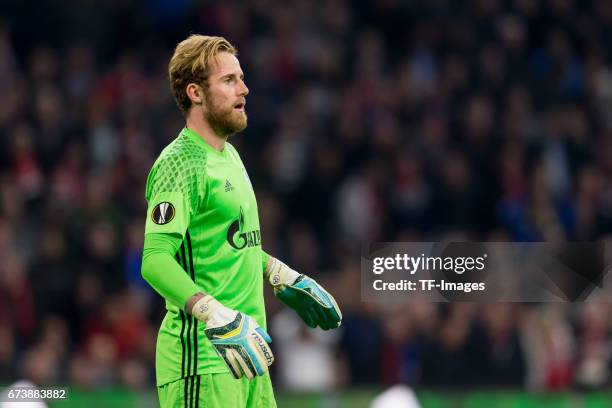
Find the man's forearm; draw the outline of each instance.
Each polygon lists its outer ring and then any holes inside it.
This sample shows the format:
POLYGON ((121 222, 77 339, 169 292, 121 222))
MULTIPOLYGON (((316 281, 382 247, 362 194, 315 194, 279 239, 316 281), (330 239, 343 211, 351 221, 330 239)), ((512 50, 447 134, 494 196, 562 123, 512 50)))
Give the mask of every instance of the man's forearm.
POLYGON ((144 279, 163 297, 169 300, 177 306, 190 312, 193 309, 189 307, 188 303, 195 304, 199 298, 203 296, 202 290, 189 277, 171 254, 175 253, 181 242, 180 238, 169 237, 165 234, 147 234, 145 237, 141 272, 144 279), (193 298, 201 294, 202 295, 194 299, 193 298))

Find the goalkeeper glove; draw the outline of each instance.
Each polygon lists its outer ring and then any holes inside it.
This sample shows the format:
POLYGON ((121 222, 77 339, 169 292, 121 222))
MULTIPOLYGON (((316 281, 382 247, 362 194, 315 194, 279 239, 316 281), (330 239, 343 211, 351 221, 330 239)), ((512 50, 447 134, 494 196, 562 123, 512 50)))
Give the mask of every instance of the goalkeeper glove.
POLYGON ((273 354, 268 344, 272 341, 269 335, 248 315, 228 308, 224 306, 210 295, 206 295, 195 303, 191 313, 206 324, 205 334, 213 345, 218 355, 223 359, 233 375, 237 380, 245 374, 249 380, 256 376, 264 375, 274 360, 273 354))
POLYGON ((271 257, 271 264, 268 270, 267 278, 274 289, 276 297, 288 306, 295 310, 305 323, 312 328, 319 326, 324 330, 336 328, 340 326, 342 318, 341 312, 333 296, 330 294, 313 279, 303 274, 299 274, 277 259, 271 257))

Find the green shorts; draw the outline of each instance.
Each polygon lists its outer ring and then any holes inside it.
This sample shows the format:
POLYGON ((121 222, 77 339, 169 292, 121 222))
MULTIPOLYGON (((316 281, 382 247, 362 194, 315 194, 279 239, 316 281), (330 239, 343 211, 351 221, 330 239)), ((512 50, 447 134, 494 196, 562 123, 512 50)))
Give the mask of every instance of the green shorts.
POLYGON ((269 374, 249 380, 244 376, 238 381, 229 373, 215 373, 198 375, 189 377, 157 387, 161 408, 276 408, 276 404, 269 374))

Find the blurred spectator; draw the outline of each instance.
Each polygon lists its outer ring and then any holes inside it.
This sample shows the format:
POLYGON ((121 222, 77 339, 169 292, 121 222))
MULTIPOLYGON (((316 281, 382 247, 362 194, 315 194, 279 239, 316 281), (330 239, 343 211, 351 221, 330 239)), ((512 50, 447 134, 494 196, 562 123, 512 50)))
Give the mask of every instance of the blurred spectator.
POLYGON ((0 383, 9 383, 12 378, 13 378, 15 371, 17 348, 12 327, 8 325, 0 325, 0 383))
POLYGON ((598 388, 606 385, 610 379, 610 369, 609 364, 611 351, 607 334, 609 331, 609 324, 606 320, 606 314, 610 309, 609 305, 602 306, 593 304, 586 304, 580 309, 579 339, 578 352, 576 368, 576 382, 578 385, 588 389, 598 388))
POLYGON ((309 330, 303 323, 298 316, 289 310, 283 310, 277 314, 271 323, 273 328, 272 335, 276 344, 275 352, 278 360, 277 372, 280 383, 289 390, 301 392, 328 392, 337 386, 338 375, 333 351, 339 335, 338 331, 309 330))
POLYGON ((521 335, 527 357, 527 386, 532 389, 537 390, 547 389, 552 390, 566 389, 573 383, 573 370, 572 363, 575 357, 574 350, 576 350, 574 337, 570 327, 563 314, 564 305, 550 304, 537 308, 533 308, 525 315, 521 335))

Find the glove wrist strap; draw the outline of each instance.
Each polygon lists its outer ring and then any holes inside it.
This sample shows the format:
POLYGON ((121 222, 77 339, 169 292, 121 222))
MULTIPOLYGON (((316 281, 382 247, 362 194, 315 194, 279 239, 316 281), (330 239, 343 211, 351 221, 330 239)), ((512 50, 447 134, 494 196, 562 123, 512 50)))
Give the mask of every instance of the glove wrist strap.
POLYGON ((270 284, 275 287, 283 285, 289 285, 293 284, 300 275, 299 273, 289 267, 281 261, 275 258, 271 258, 270 265, 267 272, 266 277, 270 284))
POLYGON ((210 295, 206 295, 195 303, 190 313, 200 321, 207 322, 212 314, 220 307, 222 307, 221 303, 216 300, 215 298, 210 295))

